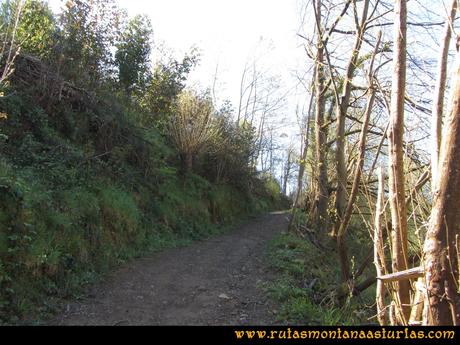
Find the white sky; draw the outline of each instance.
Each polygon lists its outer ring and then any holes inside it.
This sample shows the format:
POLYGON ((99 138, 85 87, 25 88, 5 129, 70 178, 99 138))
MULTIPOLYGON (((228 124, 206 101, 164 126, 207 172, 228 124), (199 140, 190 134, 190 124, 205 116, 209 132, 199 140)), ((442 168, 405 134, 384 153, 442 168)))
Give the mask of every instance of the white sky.
MULTIPOLYGON (((300 19, 297 0, 152 0, 148 1, 134 0, 117 0, 120 7, 127 9, 130 17, 139 14, 146 14, 151 18, 154 34, 154 44, 163 44, 173 51, 175 57, 179 59, 194 46, 198 47, 201 53, 200 65, 190 78, 189 83, 205 88, 211 87, 217 64, 218 66, 218 77, 216 85, 216 93, 218 100, 230 99, 237 107, 241 75, 246 61, 258 52, 263 54, 262 64, 274 74, 281 74, 285 88, 291 88, 297 84, 292 72, 305 60, 302 48, 299 48, 296 34, 300 19), (263 51, 258 44, 262 37, 265 42, 272 42, 272 49, 263 51)), ((291 100, 284 114, 288 116, 295 110, 295 100, 291 93, 291 100)), ((51 6, 56 12, 62 5, 64 0, 48 0, 51 6)))
MULTIPOLYGON (((285 108, 280 110, 277 119, 281 124, 276 133, 278 143, 286 148, 293 141, 297 147, 300 142, 296 135, 299 131, 296 115, 297 104, 304 107, 309 97, 294 75, 306 70, 308 60, 296 36, 301 19, 300 8, 301 0, 126 0, 116 0, 120 8, 126 9, 130 17, 140 14, 147 14, 152 21, 154 47, 163 46, 170 50, 175 58, 180 59, 193 47, 197 47, 201 54, 200 65, 190 76, 188 84, 201 89, 212 87, 217 65, 218 70, 215 94, 218 104, 225 100, 230 100, 235 108, 238 106, 241 77, 245 64, 258 56, 257 70, 267 70, 270 76, 279 75, 281 79, 282 92, 287 94, 285 108)), ((65 0, 47 0, 56 14, 64 4, 65 0)))
POLYGON ((144 13, 150 16, 154 31, 154 41, 164 41, 167 46, 177 51, 179 57, 193 46, 197 46, 202 51, 202 58, 200 66, 192 78, 199 81, 203 87, 211 86, 217 63, 219 66, 218 78, 220 93, 219 98, 230 98, 235 105, 239 89, 239 80, 246 61, 254 52, 258 42, 261 38, 272 40, 274 49, 268 53, 265 60, 269 60, 271 67, 288 76, 289 70, 294 68, 295 61, 293 51, 296 51, 296 27, 298 20, 296 9, 296 0, 161 0, 145 1, 127 0, 118 0, 121 7, 128 9, 130 15, 144 13))

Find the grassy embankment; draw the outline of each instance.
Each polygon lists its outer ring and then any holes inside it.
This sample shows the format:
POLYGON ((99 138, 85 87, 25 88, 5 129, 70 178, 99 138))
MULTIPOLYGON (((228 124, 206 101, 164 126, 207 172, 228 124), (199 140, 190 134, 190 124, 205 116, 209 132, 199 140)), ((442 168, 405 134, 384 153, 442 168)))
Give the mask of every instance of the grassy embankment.
MULTIPOLYGON (((288 233, 279 236, 272 240, 267 251, 267 257, 270 265, 276 272, 276 279, 265 286, 266 290, 270 297, 278 303, 279 307, 277 315, 279 321, 291 324, 318 325, 352 325, 377 323, 374 317, 375 288, 370 287, 357 296, 346 295, 338 301, 338 288, 341 274, 337 256, 330 240, 326 240, 322 246, 315 241, 311 241, 308 236, 304 238, 288 233)), ((365 239, 360 239, 355 236, 347 242, 353 246, 355 252, 360 253, 359 258, 352 257, 352 268, 355 272, 366 255, 367 244, 365 239)), ((373 265, 369 264, 362 276, 372 276, 373 265)), ((299 221, 306 223, 305 219, 299 221)))
POLYGON ((17 323, 24 319, 31 320, 44 317, 54 312, 63 298, 74 298, 81 295, 85 286, 113 267, 128 260, 163 248, 181 245, 216 234, 224 227, 246 216, 279 207, 281 202, 278 185, 271 179, 251 178, 251 189, 234 183, 214 183, 194 173, 181 173, 177 158, 177 153, 165 137, 155 127, 143 128, 136 121, 137 115, 132 109, 100 100, 85 107, 58 101, 48 109, 26 93, 17 92, 0 100, 0 111, 8 117, 0 125, 0 323, 17 323))

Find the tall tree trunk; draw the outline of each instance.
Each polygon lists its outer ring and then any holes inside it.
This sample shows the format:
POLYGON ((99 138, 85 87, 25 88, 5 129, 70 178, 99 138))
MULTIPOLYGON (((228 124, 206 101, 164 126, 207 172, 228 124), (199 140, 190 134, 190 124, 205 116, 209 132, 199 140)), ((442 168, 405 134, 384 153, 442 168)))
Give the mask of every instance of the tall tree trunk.
POLYGON ((380 44, 382 33, 379 31, 369 66, 369 69, 367 75, 367 80, 369 87, 367 91, 367 102, 363 123, 361 126, 361 132, 359 138, 359 155, 353 179, 353 183, 345 212, 341 221, 339 224, 337 234, 337 247, 342 274, 342 278, 345 282, 350 279, 350 265, 348 258, 347 249, 345 243, 345 235, 351 216, 356 199, 358 195, 359 184, 361 177, 364 164, 364 156, 366 152, 366 142, 367 132, 375 98, 375 91, 373 78, 374 76, 374 63, 380 44))
POLYGON ((317 49, 315 65, 315 136, 317 168, 317 188, 315 200, 316 207, 315 214, 317 229, 322 233, 327 232, 328 220, 328 214, 327 210, 329 197, 328 192, 327 160, 326 149, 326 143, 327 141, 325 129, 323 129, 325 109, 325 84, 324 61, 324 50, 322 38, 321 17, 321 0, 316 0, 315 4, 316 8, 317 32, 317 49))
MULTIPOLYGON (((386 269, 384 249, 382 217, 385 211, 384 198, 384 180, 383 169, 379 168, 377 172, 378 176, 378 190, 374 228, 374 236, 373 240, 374 244, 374 262, 376 269, 376 275, 379 277, 386 273, 386 269)), ((380 325, 383 326, 387 324, 387 321, 385 309, 385 290, 384 281, 377 279, 376 297, 377 317, 380 325)))
POLYGON ((273 132, 270 128, 270 138, 269 155, 270 159, 269 162, 270 166, 269 167, 269 171, 272 177, 274 177, 275 176, 274 169, 273 149, 273 132))
MULTIPOLYGON (((339 101, 336 112, 337 122, 336 145, 337 189, 335 206, 337 219, 334 224, 333 231, 333 235, 337 235, 338 229, 342 221, 344 212, 347 205, 347 172, 345 152, 345 125, 347 112, 349 107, 351 92, 351 84, 357 65, 360 50, 362 45, 368 13, 369 5, 369 0, 365 0, 363 6, 362 14, 360 23, 356 25, 356 31, 355 41, 347 67, 342 89, 342 94, 339 101)), ((356 14, 356 3, 354 0, 353 5, 356 14)))
POLYGON ((350 279, 350 270, 347 249, 345 243, 345 235, 352 213, 355 201, 357 197, 363 168, 366 149, 366 140, 370 118, 375 100, 375 92, 373 79, 374 75, 374 71, 373 67, 375 58, 380 44, 381 32, 379 32, 371 60, 367 77, 369 86, 367 92, 367 104, 361 129, 359 141, 359 155, 355 170, 353 183, 346 209, 342 219, 338 226, 337 237, 337 244, 339 257, 339 261, 341 266, 342 278, 344 282, 350 279))
POLYGON ((287 193, 287 188, 288 180, 290 176, 291 172, 291 160, 292 150, 293 149, 289 148, 287 157, 286 164, 283 170, 284 170, 283 179, 282 190, 282 192, 285 196, 287 193))
POLYGON ((265 113, 263 113, 261 118, 260 120, 259 127, 257 133, 257 141, 258 139, 257 149, 254 162, 254 165, 257 165, 257 159, 259 159, 260 157, 262 171, 264 171, 263 150, 263 136, 265 129, 264 130, 265 120, 265 113))
MULTIPOLYGON (((302 191, 303 182, 303 178, 306 166, 306 162, 308 154, 310 133, 310 123, 312 107, 314 96, 314 90, 310 96, 309 105, 306 121, 306 126, 304 142, 304 146, 301 155, 299 165, 299 169, 297 179, 297 187, 295 196, 292 208, 292 211, 288 227, 288 231, 292 231, 293 222, 296 208, 297 209, 302 191)), ((314 77, 313 75, 312 86, 314 86, 314 77)))
POLYGON ((457 54, 453 78, 453 85, 445 134, 443 138, 439 163, 439 173, 435 189, 435 196, 428 230, 424 246, 424 266, 426 271, 425 276, 427 286, 429 305, 427 324, 432 325, 460 325, 460 296, 458 288, 459 275, 458 260, 459 251, 458 244, 460 233, 460 213, 458 209, 458 202, 460 198, 460 53, 457 54))
POLYGON ((356 167, 352 188, 345 212, 337 233, 337 245, 342 276, 342 281, 348 281, 350 278, 350 270, 347 249, 345 243, 345 235, 352 213, 355 201, 358 194, 359 184, 361 178, 365 152, 366 138, 370 116, 375 98, 375 94, 374 90, 369 90, 369 97, 365 117, 360 135, 359 149, 360 153, 356 167))
POLYGON ((188 152, 181 154, 182 171, 183 173, 187 173, 192 171, 193 169, 193 154, 189 152, 188 152))
MULTIPOLYGON (((389 159, 389 196, 392 224, 391 239, 392 237, 392 265, 393 273, 408 269, 407 260, 408 241, 407 236, 407 218, 405 198, 405 185, 403 151, 404 113, 405 86, 406 80, 406 35, 407 7, 406 0, 397 0, 395 4, 394 43, 394 53, 390 111, 390 123, 388 131, 389 159)), ((411 289, 409 281, 401 281, 395 283, 396 287, 396 293, 397 313, 401 323, 405 324, 409 318, 410 312, 410 293, 411 289)))
POLYGON ((244 89, 244 85, 246 74, 248 69, 247 62, 246 63, 241 77, 240 84, 240 89, 239 102, 238 109, 237 120, 236 122, 237 126, 240 126, 240 122, 242 110, 242 104, 245 92, 246 92, 246 89, 244 89))
POLYGON ((432 145, 431 159, 432 181, 432 190, 434 194, 438 170, 438 169, 442 127, 442 121, 447 71, 447 64, 449 48, 451 38, 453 22, 455 18, 457 7, 457 0, 452 0, 445 26, 438 63, 438 68, 432 112, 432 131, 431 135, 432 145))

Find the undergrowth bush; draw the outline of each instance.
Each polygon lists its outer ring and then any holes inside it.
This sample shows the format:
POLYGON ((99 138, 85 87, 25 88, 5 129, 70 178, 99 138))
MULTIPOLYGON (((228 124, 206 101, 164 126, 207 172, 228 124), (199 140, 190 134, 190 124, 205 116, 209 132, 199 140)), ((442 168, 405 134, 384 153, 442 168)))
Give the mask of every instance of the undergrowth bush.
POLYGON ((276 280, 266 284, 265 288, 269 295, 281 305, 278 315, 279 321, 290 323, 310 325, 351 325, 372 323, 371 319, 373 314, 371 306, 374 300, 373 291, 366 291, 359 296, 347 298, 340 307, 337 303, 336 288, 340 275, 340 269, 336 263, 336 257, 319 249, 307 239, 303 239, 291 234, 283 234, 273 240, 270 244, 268 250, 268 259, 272 267, 278 272, 276 280))

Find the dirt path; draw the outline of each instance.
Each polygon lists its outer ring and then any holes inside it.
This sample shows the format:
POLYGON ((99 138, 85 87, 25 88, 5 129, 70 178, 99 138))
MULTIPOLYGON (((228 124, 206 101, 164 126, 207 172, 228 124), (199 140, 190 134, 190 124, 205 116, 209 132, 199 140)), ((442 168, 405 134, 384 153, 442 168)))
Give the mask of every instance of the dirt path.
POLYGON ((68 304, 66 312, 53 320, 50 324, 73 325, 256 325, 268 325, 274 323, 273 307, 261 288, 261 283, 268 280, 272 274, 263 263, 267 241, 287 228, 286 213, 271 213, 257 218, 229 233, 203 242, 197 242, 187 247, 167 250, 147 258, 137 260, 112 273, 103 284, 93 287, 87 299, 80 303, 68 304))

